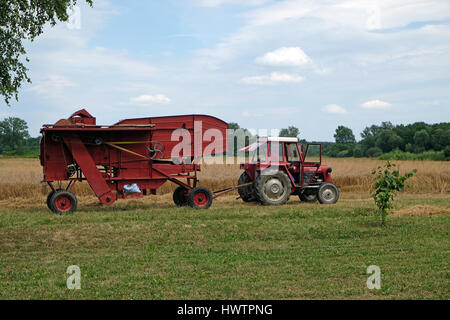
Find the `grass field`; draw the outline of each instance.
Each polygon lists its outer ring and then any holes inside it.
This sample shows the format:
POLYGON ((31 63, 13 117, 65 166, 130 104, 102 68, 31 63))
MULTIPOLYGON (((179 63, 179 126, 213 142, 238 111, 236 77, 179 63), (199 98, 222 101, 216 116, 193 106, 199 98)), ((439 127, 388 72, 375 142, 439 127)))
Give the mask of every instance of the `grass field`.
MULTIPOLYGON (((392 215, 388 217, 387 226, 382 228, 367 190, 361 185, 351 183, 351 168, 367 173, 376 162, 333 163, 333 172, 341 182, 342 199, 334 206, 301 203, 293 196, 286 206, 266 207, 235 200, 233 195, 218 199, 208 211, 197 211, 187 208, 175 208, 167 190, 161 195, 134 200, 120 201, 109 207, 101 207, 96 199, 88 193, 79 196, 79 209, 74 215, 58 216, 50 213, 44 203, 46 190, 39 186, 40 168, 35 160, 16 160, 15 164, 6 159, 0 159, 0 190, 21 182, 23 197, 11 195, 0 200, 0 299, 218 299, 322 299, 326 298, 349 299, 450 299, 450 199, 448 187, 449 167, 437 162, 400 163, 402 171, 414 166, 420 170, 415 183, 429 179, 433 172, 442 174, 433 178, 442 183, 440 192, 423 183, 399 197, 392 215), (379 265, 382 275, 382 290, 369 290, 366 286, 368 265, 379 265), (68 265, 78 265, 81 269, 81 290, 67 290, 66 285, 68 265)), ((227 173, 240 171, 234 166, 229 166, 213 180, 213 167, 203 171, 203 182, 220 184, 228 181, 227 173)))

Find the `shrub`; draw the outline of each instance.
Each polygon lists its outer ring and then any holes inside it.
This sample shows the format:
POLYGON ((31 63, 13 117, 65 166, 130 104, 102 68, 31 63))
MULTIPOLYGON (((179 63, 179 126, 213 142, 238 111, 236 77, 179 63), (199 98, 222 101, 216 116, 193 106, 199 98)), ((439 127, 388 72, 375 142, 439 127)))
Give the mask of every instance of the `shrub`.
POLYGON ((374 192, 372 196, 377 206, 382 219, 381 226, 385 225, 386 217, 389 211, 392 207, 392 203, 394 200, 395 193, 404 189, 404 185, 405 181, 414 175, 418 171, 415 169, 409 172, 402 176, 400 176, 399 171, 395 169, 396 164, 392 164, 388 161, 384 166, 372 171, 372 173, 375 177, 375 185, 374 192))
POLYGON ((444 155, 447 160, 450 160, 450 146, 447 146, 444 150, 444 155))
POLYGON ((418 154, 409 152, 404 152, 397 149, 397 150, 387 153, 384 154, 379 157, 379 159, 384 160, 429 160, 442 161, 449 160, 445 155, 444 151, 426 151, 418 154))
POLYGON ((364 147, 361 145, 356 145, 353 151, 353 156, 359 158, 363 157, 364 155, 364 147))
POLYGON ((376 147, 371 147, 373 148, 369 148, 366 153, 368 157, 377 157, 381 156, 383 152, 382 151, 380 148, 376 147))

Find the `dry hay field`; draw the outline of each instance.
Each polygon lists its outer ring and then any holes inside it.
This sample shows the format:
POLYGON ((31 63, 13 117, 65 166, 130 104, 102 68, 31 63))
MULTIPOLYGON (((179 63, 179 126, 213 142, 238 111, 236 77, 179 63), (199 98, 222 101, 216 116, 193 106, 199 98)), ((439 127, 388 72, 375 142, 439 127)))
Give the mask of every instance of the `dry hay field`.
MULTIPOLYGON (((38 159, 6 158, 0 158, 0 207, 35 205, 41 203, 45 203, 45 199, 50 189, 45 183, 41 183, 42 177, 42 169, 38 159)), ((340 158, 324 158, 322 163, 329 165, 333 168, 332 178, 334 183, 340 187, 342 199, 366 199, 370 197, 370 192, 373 182, 371 174, 372 169, 384 164, 385 161, 370 159, 340 158)), ((450 194, 450 163, 435 161, 394 161, 402 173, 418 168, 417 174, 411 179, 407 181, 415 186, 405 190, 406 195, 423 194, 446 195, 450 194)), ((213 190, 219 190, 236 184, 240 174, 239 164, 213 164, 211 165, 203 165, 199 174, 200 184, 213 190)), ((97 201, 87 182, 77 183, 73 191, 78 197, 90 202, 97 201)), ((171 194, 176 186, 168 181, 157 192, 158 196, 149 196, 164 202, 171 202, 171 194)), ((227 197, 235 197, 237 193, 227 197)))

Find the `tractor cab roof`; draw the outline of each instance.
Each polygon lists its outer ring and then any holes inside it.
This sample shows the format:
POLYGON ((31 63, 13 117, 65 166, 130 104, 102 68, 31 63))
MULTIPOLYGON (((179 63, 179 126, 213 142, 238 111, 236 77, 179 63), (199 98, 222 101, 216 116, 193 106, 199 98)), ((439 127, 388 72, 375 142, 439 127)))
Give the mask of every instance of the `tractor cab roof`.
POLYGON ((292 143, 298 143, 298 138, 294 137, 259 137, 256 142, 253 143, 248 146, 245 147, 240 149, 240 151, 253 151, 257 149, 269 141, 272 142, 277 142, 281 143, 285 142, 292 143))
POLYGON ((294 137, 268 137, 266 138, 268 141, 281 142, 298 142, 298 138, 294 137))

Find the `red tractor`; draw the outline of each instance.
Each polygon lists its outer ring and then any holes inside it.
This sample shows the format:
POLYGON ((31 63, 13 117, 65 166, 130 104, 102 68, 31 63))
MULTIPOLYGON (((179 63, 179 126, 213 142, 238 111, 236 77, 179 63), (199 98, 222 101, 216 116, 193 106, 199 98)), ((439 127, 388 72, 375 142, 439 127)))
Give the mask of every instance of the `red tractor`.
POLYGON ((245 170, 240 177, 238 183, 238 193, 244 202, 257 201, 264 205, 280 205, 286 203, 291 195, 298 195, 301 201, 308 202, 318 201, 323 204, 333 204, 337 202, 339 197, 339 190, 331 181, 332 168, 321 164, 322 156, 322 145, 317 143, 308 143, 304 153, 297 138, 283 137, 270 137, 266 138, 259 138, 256 142, 240 150, 249 152, 252 160, 240 166, 245 170))

